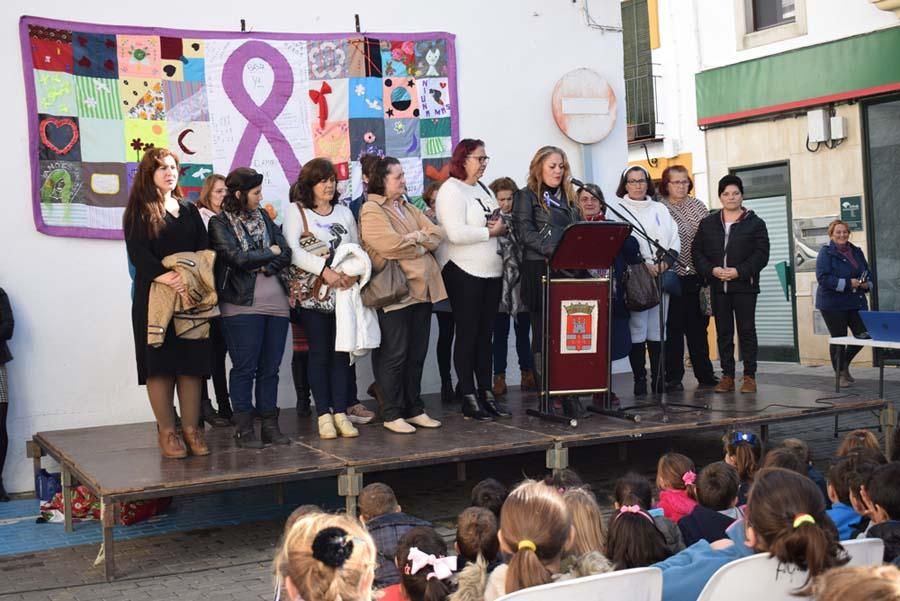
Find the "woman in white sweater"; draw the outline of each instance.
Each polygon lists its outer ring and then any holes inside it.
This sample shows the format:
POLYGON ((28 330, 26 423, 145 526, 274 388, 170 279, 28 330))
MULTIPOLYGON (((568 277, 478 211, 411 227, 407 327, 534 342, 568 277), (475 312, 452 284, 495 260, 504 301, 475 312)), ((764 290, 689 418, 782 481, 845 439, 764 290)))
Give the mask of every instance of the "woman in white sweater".
MULTIPOLYGON (((615 198, 607 201, 625 220, 633 225, 635 232, 634 237, 638 240, 641 254, 651 274, 655 277, 659 268, 664 271, 670 268, 680 251, 680 239, 677 225, 665 205, 652 199, 655 192, 649 173, 641 167, 634 166, 626 169, 622 174, 615 198), (659 265, 656 260, 656 251, 638 232, 643 232, 672 253, 659 265)), ((664 387, 663 372, 659 363, 664 332, 660 327, 660 309, 664 311, 662 320, 665 325, 668 294, 663 294, 661 305, 642 311, 631 311, 629 319, 632 347, 629 357, 634 377, 634 393, 637 398, 647 395, 646 362, 645 354, 649 354, 651 366, 651 383, 653 392, 662 392, 664 387)))
POLYGON ((455 147, 450 163, 450 178, 442 184, 436 199, 437 220, 445 230, 446 237, 439 255, 443 263, 442 272, 456 323, 456 338, 454 352, 454 364, 465 417, 482 420, 510 416, 492 394, 492 331, 502 289, 502 262, 496 237, 506 233, 506 227, 499 215, 499 205, 490 190, 479 181, 489 160, 482 140, 464 139, 455 147))
MULTIPOLYGON (((350 209, 338 202, 335 171, 331 161, 317 157, 305 164, 290 191, 291 203, 284 215, 284 234, 292 251, 291 264, 307 272, 320 275, 328 286, 338 289, 350 287, 355 280, 330 268, 335 249, 346 243, 359 243, 357 226, 350 209), (318 256, 303 249, 299 243, 304 230, 304 219, 310 233, 316 238, 329 244, 332 250, 328 256, 318 256)), ((318 418, 318 432, 322 439, 333 439, 339 434, 344 437, 354 437, 360 434, 348 418, 347 409, 350 402, 350 366, 348 353, 335 351, 336 314, 301 308, 298 312, 309 342, 308 379, 315 401, 318 418)))

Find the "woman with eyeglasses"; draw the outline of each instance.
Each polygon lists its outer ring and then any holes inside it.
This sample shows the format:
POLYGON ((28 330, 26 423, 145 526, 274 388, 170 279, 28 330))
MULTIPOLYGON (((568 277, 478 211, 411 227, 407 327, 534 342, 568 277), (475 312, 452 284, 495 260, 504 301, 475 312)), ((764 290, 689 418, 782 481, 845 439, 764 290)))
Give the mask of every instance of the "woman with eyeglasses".
POLYGON ((693 188, 693 183, 686 166, 674 165, 664 169, 659 189, 660 200, 666 207, 677 225, 681 244, 680 259, 671 267, 678 276, 681 294, 670 297, 666 327, 665 387, 667 391, 683 391, 685 338, 694 375, 700 387, 710 387, 718 384, 709 355, 707 332, 709 317, 701 310, 700 296, 705 280, 696 272, 691 255, 693 242, 702 219, 708 215, 709 211, 702 201, 690 195, 693 188))
MULTIPOLYGON (((648 172, 640 166, 631 166, 622 173, 616 194, 617 198, 607 201, 634 229, 633 235, 638 241, 641 255, 650 273, 655 279, 660 270, 670 269, 681 249, 678 227, 665 206, 652 200, 655 190, 648 172), (648 237, 659 242, 666 254, 661 262, 657 260, 657 249, 648 243, 648 237)), ((660 323, 660 310, 664 312, 662 317, 663 325, 670 295, 663 293, 660 305, 641 311, 630 311, 629 322, 632 345, 629 357, 634 378, 634 397, 642 397, 647 395, 646 358, 648 353, 651 366, 651 387, 655 394, 663 391, 662 367, 660 361, 664 333, 660 323)))
POLYGON ((444 279, 454 316, 455 328, 454 364, 465 417, 480 420, 510 416, 492 392, 492 335, 495 318, 501 295, 503 266, 497 239, 506 233, 506 226, 499 214, 499 205, 488 187, 480 182, 489 160, 483 140, 462 139, 454 150, 450 163, 450 178, 442 184, 438 192, 435 205, 438 221, 445 230, 446 236, 439 254, 444 279))

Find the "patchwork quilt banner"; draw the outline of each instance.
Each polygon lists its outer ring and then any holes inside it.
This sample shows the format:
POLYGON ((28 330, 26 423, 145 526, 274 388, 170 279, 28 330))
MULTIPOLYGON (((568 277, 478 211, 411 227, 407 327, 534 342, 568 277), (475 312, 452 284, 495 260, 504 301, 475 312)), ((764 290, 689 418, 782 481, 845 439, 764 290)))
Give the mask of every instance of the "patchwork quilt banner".
POLYGON ((361 192, 360 156, 367 153, 398 157, 405 171, 409 196, 421 196, 425 187, 446 172, 453 144, 458 138, 455 36, 446 32, 320 34, 199 31, 87 24, 25 16, 19 21, 29 124, 33 214, 38 231, 57 236, 122 239, 121 221, 132 178, 145 149, 164 146, 176 152, 181 161, 180 185, 187 198, 197 199, 204 179, 211 173, 225 174, 239 166, 252 166, 264 175, 263 204, 272 203, 280 213, 288 201, 288 190, 305 161, 323 156, 335 163, 341 199, 347 201, 361 192))

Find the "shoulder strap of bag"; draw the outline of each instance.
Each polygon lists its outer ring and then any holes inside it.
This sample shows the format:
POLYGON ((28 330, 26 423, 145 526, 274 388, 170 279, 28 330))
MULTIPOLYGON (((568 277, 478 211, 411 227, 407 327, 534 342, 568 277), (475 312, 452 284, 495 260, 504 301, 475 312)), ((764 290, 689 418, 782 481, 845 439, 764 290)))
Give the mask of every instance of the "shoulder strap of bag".
POLYGON ((303 225, 303 230, 301 234, 301 238, 306 237, 312 236, 312 235, 308 227, 308 223, 305 214, 305 208, 299 203, 297 203, 297 207, 300 213, 302 219, 303 225))

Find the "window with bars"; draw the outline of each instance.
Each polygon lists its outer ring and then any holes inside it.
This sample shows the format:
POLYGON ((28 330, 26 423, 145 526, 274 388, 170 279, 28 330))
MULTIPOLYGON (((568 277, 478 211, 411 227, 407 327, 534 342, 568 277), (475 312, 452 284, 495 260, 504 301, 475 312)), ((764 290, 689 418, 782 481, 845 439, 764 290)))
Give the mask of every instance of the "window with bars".
POLYGON ((651 53, 649 20, 647 0, 626 0, 621 3, 624 55, 624 71, 626 94, 626 106, 628 137, 629 142, 656 138, 656 94, 651 53))

